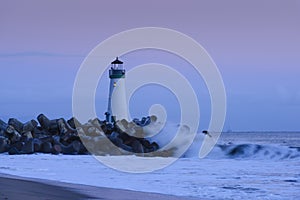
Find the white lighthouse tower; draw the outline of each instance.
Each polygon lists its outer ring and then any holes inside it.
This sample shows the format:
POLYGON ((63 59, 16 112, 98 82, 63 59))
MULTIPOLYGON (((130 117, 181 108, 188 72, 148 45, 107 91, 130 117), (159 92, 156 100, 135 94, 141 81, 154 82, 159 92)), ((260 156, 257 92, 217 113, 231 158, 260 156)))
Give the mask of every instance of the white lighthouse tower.
POLYGON ((111 63, 111 67, 109 71, 110 84, 109 88, 108 107, 106 114, 105 112, 106 117, 106 121, 111 124, 115 122, 116 120, 120 120, 124 119, 128 120, 128 111, 126 98, 125 81, 125 70, 123 66, 123 62, 118 59, 118 57, 111 63))

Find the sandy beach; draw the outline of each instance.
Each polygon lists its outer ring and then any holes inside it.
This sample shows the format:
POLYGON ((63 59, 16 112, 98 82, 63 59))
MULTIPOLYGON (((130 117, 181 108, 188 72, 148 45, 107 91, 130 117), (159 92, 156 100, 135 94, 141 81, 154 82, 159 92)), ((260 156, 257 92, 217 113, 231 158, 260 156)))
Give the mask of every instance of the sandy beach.
POLYGON ((68 199, 77 200, 90 199, 113 200, 136 200, 140 199, 147 200, 153 199, 160 200, 192 200, 197 198, 181 197, 151 193, 140 192, 125 190, 107 188, 73 184, 59 182, 39 179, 32 179, 9 175, 4 174, 0 174, 0 200, 17 200, 21 199, 40 200, 64 200, 68 199))

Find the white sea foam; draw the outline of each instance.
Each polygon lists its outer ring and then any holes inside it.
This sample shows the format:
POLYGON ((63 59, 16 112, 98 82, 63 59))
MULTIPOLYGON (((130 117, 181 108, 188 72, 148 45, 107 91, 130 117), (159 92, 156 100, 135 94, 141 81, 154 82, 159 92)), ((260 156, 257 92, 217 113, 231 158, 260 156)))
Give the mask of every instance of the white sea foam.
MULTIPOLYGON (((211 159, 221 159, 225 158, 232 159, 272 159, 276 160, 285 159, 300 159, 300 147, 293 147, 274 144, 270 143, 270 141, 263 143, 249 143, 251 142, 246 140, 233 143, 232 142, 222 143, 222 139, 221 139, 207 157, 211 159)), ((164 146, 174 138, 176 134, 174 134, 181 126, 173 123, 167 123, 165 127, 160 134, 153 138, 160 146, 164 146)), ((182 157, 190 158, 194 158, 198 157, 200 149, 205 137, 210 137, 201 133, 197 133, 194 139, 192 144, 182 157)), ((187 140, 188 136, 182 133, 179 137, 179 141, 182 140, 182 141, 175 144, 178 145, 179 148, 181 144, 189 142, 187 140)), ((250 137, 256 137, 255 133, 249 133, 250 137)), ((185 133, 184 130, 180 132, 185 133)), ((236 137, 235 140, 239 140, 236 137)), ((259 134, 264 134, 263 132, 259 134)))
MULTIPOLYGON (((280 144, 270 143, 273 141, 277 142, 280 134, 270 134, 264 137, 264 133, 256 134, 249 135, 247 134, 234 134, 234 139, 228 134, 221 137, 219 143, 207 157, 203 159, 199 159, 197 155, 202 141, 205 136, 199 133, 190 149, 186 152, 185 157, 179 159, 169 167, 149 173, 139 174, 126 173, 117 171, 103 165, 91 156, 48 155, 46 154, 18 155, 10 156, 6 154, 0 154, 0 173, 4 173, 22 176, 62 181, 72 183, 126 189, 138 191, 153 192, 183 196, 191 196, 203 199, 300 199, 300 167, 299 146, 288 147, 281 144, 290 144, 287 140, 280 144), (228 143, 228 138, 235 143, 228 143), (247 138, 251 137, 251 143, 247 138)), ((117 162, 121 165, 130 166, 131 161, 135 159, 135 156, 107 156, 105 159, 117 162)), ((294 133, 290 138, 294 141, 300 136, 294 133)), ((152 158, 145 158, 150 165, 152 158)), ((158 158, 167 162, 169 158, 158 158)), ((176 128, 176 126, 171 125, 172 130, 176 128)), ((282 138, 286 138, 287 134, 283 134, 282 138)), ((165 135, 165 139, 169 138, 165 135)))

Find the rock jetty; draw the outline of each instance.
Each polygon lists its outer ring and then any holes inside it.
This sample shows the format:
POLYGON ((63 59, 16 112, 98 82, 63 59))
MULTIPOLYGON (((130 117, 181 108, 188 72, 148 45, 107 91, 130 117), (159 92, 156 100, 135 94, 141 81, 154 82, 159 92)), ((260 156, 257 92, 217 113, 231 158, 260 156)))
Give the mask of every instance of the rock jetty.
POLYGON ((81 124, 77 119, 73 117, 68 120, 63 118, 55 119, 49 119, 43 114, 39 114, 36 121, 33 119, 25 123, 20 122, 18 119, 10 118, 7 123, 0 119, 0 153, 8 152, 9 155, 22 154, 44 153, 76 155, 84 154, 107 155, 122 155, 135 154, 139 156, 172 156, 172 149, 166 150, 160 150, 158 144, 146 138, 143 132, 143 125, 149 124, 151 119, 155 120, 155 116, 148 117, 141 120, 134 119, 132 123, 125 120, 119 121, 113 124, 106 123, 106 121, 102 121, 97 118, 90 120, 85 124, 81 124))

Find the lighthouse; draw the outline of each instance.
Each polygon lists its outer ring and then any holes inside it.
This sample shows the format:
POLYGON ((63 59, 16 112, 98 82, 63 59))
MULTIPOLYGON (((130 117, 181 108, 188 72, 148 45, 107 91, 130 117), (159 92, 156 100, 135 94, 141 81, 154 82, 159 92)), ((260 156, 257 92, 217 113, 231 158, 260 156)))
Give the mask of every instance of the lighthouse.
POLYGON ((110 83, 109 87, 108 106, 106 114, 105 112, 106 117, 106 121, 111 124, 115 122, 116 120, 120 120, 124 119, 128 120, 127 109, 126 93, 125 88, 125 70, 123 66, 123 62, 118 59, 118 56, 112 63, 111 61, 111 66, 109 72, 110 83))

